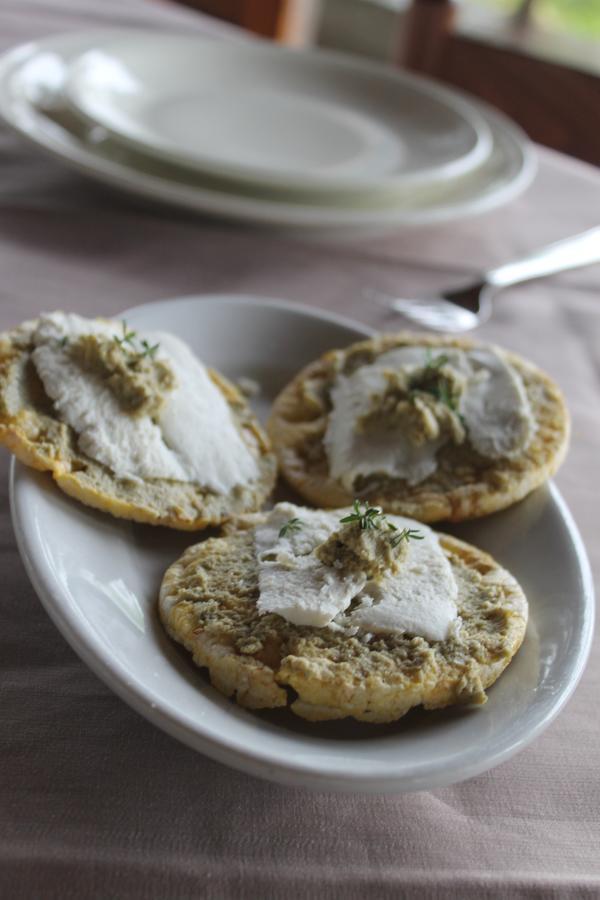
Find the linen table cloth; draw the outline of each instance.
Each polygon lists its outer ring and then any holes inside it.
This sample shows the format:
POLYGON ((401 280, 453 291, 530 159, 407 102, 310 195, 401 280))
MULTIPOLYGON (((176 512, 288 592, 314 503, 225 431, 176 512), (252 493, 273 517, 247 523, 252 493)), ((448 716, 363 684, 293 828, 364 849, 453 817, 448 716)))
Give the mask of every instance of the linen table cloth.
MULTIPOLYGON (((1 452, 0 571, 1 760, 0 765, 0 896, 7 898, 205 898, 524 897, 596 897, 600 895, 600 660, 595 647, 580 686, 562 714, 531 746, 497 769, 450 788, 404 795, 320 794, 274 785, 231 770, 180 745, 129 709, 85 667, 48 619, 30 585, 16 549, 8 507, 8 453, 1 452)), ((280 238, 275 232, 224 224, 137 202, 89 183, 2 129, 0 133, 0 329, 6 329, 44 310, 62 308, 86 315, 112 315, 133 304, 183 294, 221 291, 283 297, 345 314, 382 330, 398 329, 405 323, 361 299, 364 285, 409 294, 458 284, 468 273, 599 223, 600 174, 591 168, 540 148, 540 173, 526 194, 502 209, 470 221, 400 233, 376 241, 331 245, 280 238)), ((573 418, 572 448, 557 480, 584 536, 595 573, 600 570, 600 548, 597 535, 600 504, 600 267, 596 266, 507 291, 498 298, 492 321, 477 334, 525 354, 553 375, 565 391, 573 418)), ((239 40, 238 32, 192 12, 151 1, 5 0, 0 9, 0 49, 54 32, 114 25, 185 29, 239 40)))

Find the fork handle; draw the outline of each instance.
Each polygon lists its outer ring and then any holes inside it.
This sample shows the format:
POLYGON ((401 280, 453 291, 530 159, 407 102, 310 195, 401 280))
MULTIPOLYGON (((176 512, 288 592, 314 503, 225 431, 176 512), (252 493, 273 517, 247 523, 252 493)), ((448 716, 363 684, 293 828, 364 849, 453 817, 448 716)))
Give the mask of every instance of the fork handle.
POLYGON ((491 270, 484 275, 485 282, 498 287, 508 286, 561 271, 600 262, 600 226, 562 240, 535 251, 524 257, 491 270))

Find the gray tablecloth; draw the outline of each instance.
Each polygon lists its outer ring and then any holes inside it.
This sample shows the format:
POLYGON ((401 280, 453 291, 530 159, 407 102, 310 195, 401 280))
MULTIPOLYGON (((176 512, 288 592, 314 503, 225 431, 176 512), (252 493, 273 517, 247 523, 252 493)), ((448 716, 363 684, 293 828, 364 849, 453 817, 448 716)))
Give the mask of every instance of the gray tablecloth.
MULTIPOLYGON (((6 898, 348 897, 595 897, 600 895, 600 734, 598 710, 600 662, 595 651, 577 692, 557 721, 531 746, 508 763, 466 783, 428 793, 394 796, 318 794, 280 787, 245 776, 198 755, 158 731, 123 704, 79 660, 44 614, 20 562, 10 523, 7 492, 8 454, 1 454, 0 569, 1 762, 0 767, 0 892, 6 898)), ((469 222, 406 233, 375 242, 334 247, 279 240, 275 235, 143 207, 88 183, 0 131, 0 329, 45 310, 61 307, 87 314, 112 314, 137 302, 202 291, 247 292, 287 298, 344 313, 383 329, 398 327, 398 321, 360 299, 363 284, 389 286, 406 293, 452 283, 470 269, 501 261, 535 246, 596 224, 600 213, 600 175, 591 168, 542 150, 539 176, 524 196, 501 210, 469 222)), ((572 450, 557 480, 583 532, 596 573, 600 568, 597 534, 600 474, 600 296, 599 266, 506 292, 498 301, 493 321, 480 334, 527 354, 556 377, 566 392, 574 419, 572 450)), ((48 33, 103 24, 178 26, 228 34, 228 30, 181 8, 135 0, 54 0, 4 0, 0 12, 1 47, 48 33)))

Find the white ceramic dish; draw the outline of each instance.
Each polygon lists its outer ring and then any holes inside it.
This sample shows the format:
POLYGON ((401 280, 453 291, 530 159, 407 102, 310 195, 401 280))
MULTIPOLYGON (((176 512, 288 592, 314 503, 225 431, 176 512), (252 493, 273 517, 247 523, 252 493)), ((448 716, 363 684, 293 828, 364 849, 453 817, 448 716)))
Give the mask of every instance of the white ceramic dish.
POLYGON ((482 107, 482 113, 493 133, 493 150, 488 160, 472 174, 456 178, 450 183, 409 191, 402 205, 350 208, 274 201, 268 195, 238 188, 230 191, 213 179, 191 179, 188 173, 133 152, 109 139, 105 130, 98 127, 87 129, 64 108, 60 94, 71 60, 115 33, 60 36, 17 47, 0 60, 0 117, 26 139, 78 171, 106 184, 149 199, 216 216, 280 227, 352 233, 438 223, 484 212, 511 200, 525 189, 535 175, 536 161, 532 146, 519 130, 500 115, 482 107))
MULTIPOLYGON (((490 690, 486 706, 432 712, 414 711, 391 727, 327 723, 312 726, 283 711, 260 715, 243 710, 219 694, 166 635, 156 617, 156 598, 162 572, 194 538, 190 535, 123 522, 85 508, 59 491, 48 476, 15 464, 11 476, 11 509, 19 548, 32 581, 48 613, 78 654, 115 692, 150 721, 192 747, 224 763, 268 779, 325 790, 400 791, 428 789, 471 777, 504 761, 531 742, 558 714, 575 688, 589 651, 593 625, 593 593, 587 558, 576 527, 557 490, 550 485, 508 511, 452 530, 489 551, 512 571, 524 587, 531 607, 526 640, 510 667, 490 690)), ((234 379, 244 374, 256 378, 263 388, 258 411, 264 415, 273 396, 300 367, 327 349, 364 337, 369 331, 355 323, 295 305, 249 298, 217 297, 175 299, 127 311, 127 321, 138 328, 169 329, 186 339, 201 357, 234 379)))
POLYGON ((63 89, 65 98, 82 115, 138 149, 206 173, 295 190, 362 191, 366 199, 385 196, 401 187, 451 179, 474 169, 489 156, 492 145, 490 129, 476 108, 456 93, 427 80, 396 69, 337 54, 309 51, 291 51, 266 42, 223 42, 194 36, 132 31, 83 53, 71 63, 63 89))

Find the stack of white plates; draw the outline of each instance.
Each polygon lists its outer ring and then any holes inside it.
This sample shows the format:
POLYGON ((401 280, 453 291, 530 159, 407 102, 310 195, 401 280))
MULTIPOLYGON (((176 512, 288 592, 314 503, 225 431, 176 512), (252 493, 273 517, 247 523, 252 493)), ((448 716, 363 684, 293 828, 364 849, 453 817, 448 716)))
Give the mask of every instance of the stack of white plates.
POLYGON ((307 228, 365 229, 440 222, 487 210, 513 198, 528 185, 535 171, 534 154, 526 137, 508 120, 483 105, 429 81, 394 69, 331 53, 290 51, 263 42, 229 43, 184 35, 134 31, 111 31, 53 37, 16 48, 0 60, 0 113, 6 122, 37 145, 98 180, 150 198, 205 213, 273 225, 307 228))

